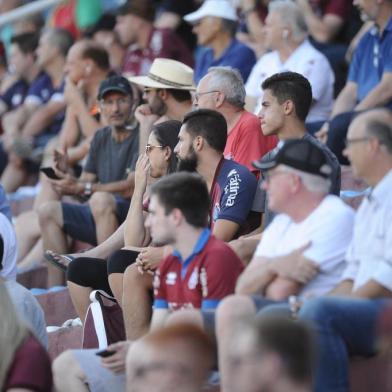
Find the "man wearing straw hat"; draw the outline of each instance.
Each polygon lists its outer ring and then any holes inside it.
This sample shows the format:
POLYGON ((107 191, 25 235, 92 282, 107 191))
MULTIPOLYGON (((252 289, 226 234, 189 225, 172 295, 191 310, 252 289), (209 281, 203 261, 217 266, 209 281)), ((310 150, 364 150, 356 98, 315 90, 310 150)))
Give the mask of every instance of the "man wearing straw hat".
POLYGON ((140 130, 139 149, 141 154, 143 152, 146 144, 151 127, 154 123, 170 120, 177 120, 182 121, 185 114, 191 110, 192 104, 190 91, 195 89, 193 82, 193 70, 188 66, 180 62, 174 60, 163 58, 156 58, 153 63, 147 75, 141 76, 130 77, 128 81, 144 87, 143 97, 146 103, 139 106, 136 110, 135 115, 140 124, 140 130))

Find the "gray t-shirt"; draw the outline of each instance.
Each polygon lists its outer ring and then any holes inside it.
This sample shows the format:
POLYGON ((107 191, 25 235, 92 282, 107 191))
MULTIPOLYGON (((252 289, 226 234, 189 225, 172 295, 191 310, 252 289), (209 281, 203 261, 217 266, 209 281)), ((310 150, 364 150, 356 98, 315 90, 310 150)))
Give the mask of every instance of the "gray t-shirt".
MULTIPOLYGON (((340 195, 341 179, 341 168, 338 160, 336 157, 326 145, 322 143, 311 135, 306 132, 302 140, 307 140, 313 144, 321 149, 325 154, 327 162, 332 168, 331 178, 330 176, 331 182, 330 193, 338 196, 340 195)), ((264 228, 268 226, 273 219, 275 215, 272 211, 268 209, 268 198, 263 190, 264 195, 263 198, 265 204, 264 209, 265 213, 264 220, 264 228)), ((280 147, 281 143, 278 143, 278 146, 263 156, 263 159, 270 160, 278 151, 280 147)))
POLYGON ((84 172, 92 173, 97 176, 97 182, 102 183, 109 183, 126 179, 130 171, 134 171, 138 156, 139 142, 139 129, 137 128, 131 131, 130 136, 120 143, 116 142, 112 136, 112 132, 110 127, 106 127, 97 131, 91 143, 87 161, 84 167, 84 172))
POLYGON ((20 318, 26 322, 35 336, 46 349, 48 346, 48 338, 46 330, 46 324, 43 310, 39 303, 31 292, 17 282, 12 280, 5 281, 5 285, 20 318))

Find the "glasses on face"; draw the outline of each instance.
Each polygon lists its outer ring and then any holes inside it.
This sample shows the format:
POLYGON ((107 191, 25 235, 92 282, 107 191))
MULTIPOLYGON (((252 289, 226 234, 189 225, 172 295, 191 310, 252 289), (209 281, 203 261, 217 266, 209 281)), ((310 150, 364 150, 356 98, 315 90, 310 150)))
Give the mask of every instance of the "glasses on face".
POLYGON ((263 182, 268 183, 270 182, 271 178, 275 177, 279 175, 286 174, 291 174, 291 173, 284 171, 280 171, 274 170, 276 171, 267 171, 263 172, 262 176, 263 182))
POLYGON ((165 147, 161 145, 154 146, 154 145, 147 144, 145 148, 145 150, 146 154, 150 153, 152 149, 153 150, 155 148, 159 148, 161 149, 165 147))
POLYGON ((370 140, 372 138, 366 137, 360 137, 362 138, 358 138, 346 139, 345 142, 345 146, 346 148, 350 148, 353 144, 364 142, 366 142, 370 140))
POLYGON ((202 96, 208 94, 214 93, 218 93, 221 91, 215 90, 211 90, 213 91, 202 92, 198 92, 194 94, 194 101, 197 102, 198 102, 198 101, 201 95, 202 96))
POLYGON ((125 106, 130 104, 130 99, 128 98, 121 98, 117 99, 103 99, 100 101, 101 105, 105 108, 112 107, 113 105, 120 106, 125 106))

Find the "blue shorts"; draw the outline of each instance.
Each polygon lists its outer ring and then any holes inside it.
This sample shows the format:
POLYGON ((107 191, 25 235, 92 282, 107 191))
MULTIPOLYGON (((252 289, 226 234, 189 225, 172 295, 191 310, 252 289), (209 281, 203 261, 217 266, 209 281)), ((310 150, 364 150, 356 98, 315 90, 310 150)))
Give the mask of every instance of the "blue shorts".
MULTIPOLYGON (((95 246, 97 245, 96 230, 96 226, 90 207, 87 203, 81 204, 76 204, 61 202, 63 218, 63 231, 72 238, 95 246)), ((124 221, 127 215, 130 203, 130 201, 119 196, 115 196, 116 202, 116 215, 119 225, 124 221)))

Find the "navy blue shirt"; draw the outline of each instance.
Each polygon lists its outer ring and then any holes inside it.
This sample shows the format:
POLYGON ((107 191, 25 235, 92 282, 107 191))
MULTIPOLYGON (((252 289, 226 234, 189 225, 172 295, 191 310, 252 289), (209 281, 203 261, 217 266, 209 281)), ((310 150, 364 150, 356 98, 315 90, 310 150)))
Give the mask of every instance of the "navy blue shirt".
POLYGON ((0 100, 7 106, 7 110, 12 110, 18 107, 23 103, 27 93, 29 86, 25 80, 21 79, 12 84, 0 97, 0 100))
POLYGON ((230 66, 237 69, 241 74, 245 83, 256 61, 256 57, 253 51, 247 46, 234 39, 233 40, 228 47, 218 59, 214 59, 213 50, 209 48, 204 49, 198 58, 195 65, 194 76, 195 82, 198 83, 202 77, 206 75, 209 68, 216 66, 230 66))
MULTIPOLYGON (((54 87, 50 78, 46 73, 41 73, 32 83, 27 94, 25 101, 27 104, 32 103, 30 104, 42 105, 47 103, 50 101, 63 101, 63 97, 64 83, 58 88, 54 87)), ((53 135, 57 134, 60 130, 64 119, 65 113, 63 109, 62 111, 57 114, 49 126, 45 130, 43 133, 53 135)))
MULTIPOLYGON (((380 83, 384 73, 392 72, 392 19, 391 17, 381 36, 377 27, 373 28, 362 37, 354 54, 349 71, 348 80, 357 84, 357 102, 362 101, 369 93, 373 89, 380 83)), ((392 110, 392 102, 388 102, 387 106, 392 110)))

